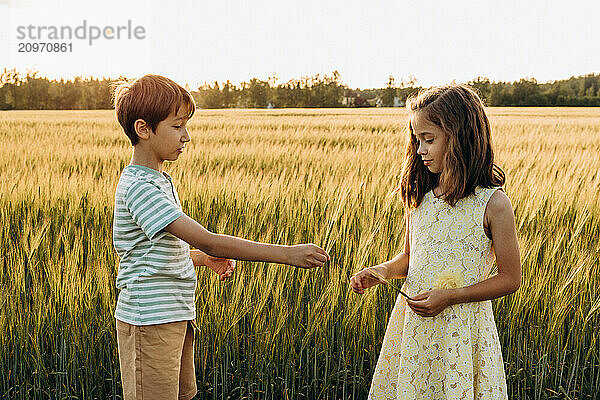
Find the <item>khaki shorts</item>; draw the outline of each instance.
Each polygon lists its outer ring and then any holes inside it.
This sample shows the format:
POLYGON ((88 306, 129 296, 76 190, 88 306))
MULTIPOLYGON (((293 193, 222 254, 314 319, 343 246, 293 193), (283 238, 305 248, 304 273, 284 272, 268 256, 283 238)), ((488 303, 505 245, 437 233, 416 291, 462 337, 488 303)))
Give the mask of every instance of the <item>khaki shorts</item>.
POLYGON ((197 392, 194 362, 194 331, 197 327, 194 321, 181 321, 155 325, 137 326, 116 320, 117 341, 123 391, 123 399, 128 400, 152 400, 156 399, 165 400, 187 400, 193 398, 197 392))

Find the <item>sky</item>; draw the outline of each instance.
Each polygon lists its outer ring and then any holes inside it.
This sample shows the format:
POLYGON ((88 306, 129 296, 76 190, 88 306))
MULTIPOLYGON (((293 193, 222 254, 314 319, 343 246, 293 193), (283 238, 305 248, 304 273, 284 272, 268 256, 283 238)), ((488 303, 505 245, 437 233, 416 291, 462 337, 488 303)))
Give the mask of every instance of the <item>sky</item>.
POLYGON ((235 85, 255 77, 263 80, 273 75, 281 82, 300 77, 339 71, 343 82, 353 88, 384 87, 390 74, 399 82, 413 76, 421 86, 468 81, 483 75, 494 81, 512 81, 527 77, 543 82, 600 72, 600 2, 584 0, 568 1, 503 1, 397 0, 393 1, 311 0, 296 1, 278 0, 146 1, 0 0, 0 68, 33 69, 50 78, 82 76, 136 78, 149 72, 164 75, 193 89, 207 82, 231 80, 235 85), (70 52, 58 53, 20 51, 32 43, 70 43, 70 52), (126 26, 144 33, 128 39, 126 29, 121 30, 122 37, 109 39, 101 36, 90 44, 91 26, 114 37, 118 26, 126 26), (86 29, 80 29, 80 38, 49 38, 49 27, 69 27, 74 30, 85 22, 86 29), (37 35, 38 27, 43 27, 41 39, 37 35))

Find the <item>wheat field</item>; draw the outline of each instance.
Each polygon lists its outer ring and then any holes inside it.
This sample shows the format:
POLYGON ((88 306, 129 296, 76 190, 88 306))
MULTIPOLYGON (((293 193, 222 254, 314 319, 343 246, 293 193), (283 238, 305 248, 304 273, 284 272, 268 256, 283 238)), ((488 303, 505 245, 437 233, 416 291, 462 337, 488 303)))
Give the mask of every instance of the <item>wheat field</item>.
MULTIPOLYGON (((288 110, 198 110, 188 125, 192 139, 178 161, 164 167, 173 178, 185 212, 212 231, 281 244, 312 242, 324 247, 333 258, 323 269, 306 271, 280 265, 240 262, 232 279, 223 283, 206 269, 198 269, 196 363, 200 399, 365 399, 388 319, 397 294, 392 287, 379 287, 360 297, 349 290, 349 277, 361 268, 388 260, 401 249, 404 234, 403 211, 399 197, 389 195, 399 183, 406 135, 407 113, 401 109, 288 110)), ((122 168, 129 163, 132 149, 110 111, 0 111, 0 287, 0 396, 13 399, 120 399, 121 393, 113 314, 117 293, 115 287, 118 260, 112 246, 112 217, 115 188, 122 168)), ((510 399, 596 399, 600 376, 600 108, 489 108, 496 160, 507 174, 505 189, 515 210, 524 281, 518 292, 493 302, 502 347, 510 399)))

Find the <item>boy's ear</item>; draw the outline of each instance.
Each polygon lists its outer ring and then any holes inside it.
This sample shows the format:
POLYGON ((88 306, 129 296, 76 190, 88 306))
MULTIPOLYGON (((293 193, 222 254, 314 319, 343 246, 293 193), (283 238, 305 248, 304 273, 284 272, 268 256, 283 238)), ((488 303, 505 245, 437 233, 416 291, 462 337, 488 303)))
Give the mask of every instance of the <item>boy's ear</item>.
POLYGON ((149 139, 150 135, 152 131, 151 127, 142 119, 137 119, 134 123, 134 129, 137 135, 138 136, 142 139, 149 139))

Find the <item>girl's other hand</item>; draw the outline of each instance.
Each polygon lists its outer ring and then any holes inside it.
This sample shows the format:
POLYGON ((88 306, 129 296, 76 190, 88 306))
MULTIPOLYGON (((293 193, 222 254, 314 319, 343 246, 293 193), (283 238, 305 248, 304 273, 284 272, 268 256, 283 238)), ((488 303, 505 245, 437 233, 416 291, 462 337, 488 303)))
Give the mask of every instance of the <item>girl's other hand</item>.
POLYGON ((453 304, 452 302, 451 289, 435 289, 414 296, 412 300, 408 299, 406 301, 410 308, 417 314, 424 317, 432 317, 440 313, 447 307, 453 304))
POLYGON ((380 266, 376 266, 363 269, 353 276, 351 277, 350 282, 351 287, 354 292, 358 294, 363 294, 365 289, 372 287, 378 284, 382 284, 387 285, 386 281, 382 279, 384 275, 382 270, 380 266))
POLYGON ((236 261, 231 259, 209 256, 211 255, 207 255, 205 263, 206 266, 219 275, 221 280, 225 280, 231 276, 234 270, 236 265, 236 261))
POLYGON ((288 246, 288 254, 289 260, 288 264, 301 268, 307 269, 311 268, 322 267, 330 258, 327 252, 318 246, 313 244, 301 244, 301 245, 288 246))

